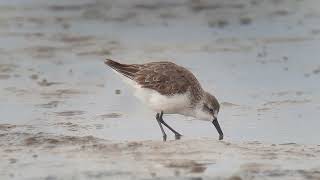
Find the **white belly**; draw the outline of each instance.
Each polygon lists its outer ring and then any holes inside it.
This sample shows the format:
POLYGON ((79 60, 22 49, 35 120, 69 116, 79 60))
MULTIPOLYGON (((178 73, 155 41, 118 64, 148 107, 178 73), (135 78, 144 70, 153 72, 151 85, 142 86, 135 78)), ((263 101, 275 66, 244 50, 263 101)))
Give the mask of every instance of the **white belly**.
POLYGON ((161 112, 162 111, 167 114, 176 114, 174 113, 180 114, 184 114, 184 110, 188 109, 190 103, 188 98, 188 94, 183 94, 171 96, 166 96, 162 95, 156 91, 144 88, 138 87, 139 88, 134 88, 136 89, 135 96, 155 111, 157 112, 161 112))
POLYGON ((134 90, 134 95, 145 104, 155 111, 157 112, 161 112, 162 111, 167 114, 179 114, 186 115, 190 116, 193 113, 188 111, 190 111, 190 102, 188 93, 171 96, 166 96, 162 95, 156 91, 151 89, 143 88, 138 84, 132 80, 129 79, 121 75, 125 81, 126 82, 132 86, 134 90))

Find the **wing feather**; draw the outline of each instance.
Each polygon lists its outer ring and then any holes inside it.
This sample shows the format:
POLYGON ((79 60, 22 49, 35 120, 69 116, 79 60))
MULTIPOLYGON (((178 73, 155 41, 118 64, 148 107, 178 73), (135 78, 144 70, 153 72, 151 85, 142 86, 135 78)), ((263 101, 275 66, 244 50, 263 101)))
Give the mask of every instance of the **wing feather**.
MULTIPOLYGON (((127 77, 137 82, 141 87, 146 88, 152 89, 158 92, 163 95, 167 95, 182 94, 188 91, 194 91, 191 93, 198 94, 203 94, 198 91, 203 91, 200 84, 194 75, 188 70, 171 62, 165 62, 167 61, 159 62, 154 62, 143 64, 122 64, 112 60, 107 59, 104 63, 112 68, 127 77)), ((200 99, 200 97, 195 97, 196 99, 200 99)))

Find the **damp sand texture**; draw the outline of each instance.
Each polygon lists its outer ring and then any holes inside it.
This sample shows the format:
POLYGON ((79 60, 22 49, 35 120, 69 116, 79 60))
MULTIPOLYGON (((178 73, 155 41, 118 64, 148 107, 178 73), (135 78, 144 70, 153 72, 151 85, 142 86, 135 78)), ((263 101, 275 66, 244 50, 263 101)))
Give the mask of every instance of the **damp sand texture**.
POLYGON ((84 0, 79 1, 5 0, 0 3, 0 179, 52 179, 233 179, 320 179, 320 136, 318 115, 320 108, 320 64, 318 59, 320 43, 320 3, 316 0, 295 1, 291 0, 241 0, 237 1, 227 0, 164 0, 148 1, 140 0, 98 1, 84 0), (216 95, 221 105, 219 122, 224 131, 224 141, 218 141, 216 129, 210 123, 174 115, 166 115, 165 120, 184 136, 176 142, 168 130, 167 142, 162 142, 161 132, 155 119, 155 113, 139 102, 132 94, 131 89, 102 62, 107 58, 111 58, 127 64, 166 60, 172 61, 189 69, 195 74, 205 89, 216 95))

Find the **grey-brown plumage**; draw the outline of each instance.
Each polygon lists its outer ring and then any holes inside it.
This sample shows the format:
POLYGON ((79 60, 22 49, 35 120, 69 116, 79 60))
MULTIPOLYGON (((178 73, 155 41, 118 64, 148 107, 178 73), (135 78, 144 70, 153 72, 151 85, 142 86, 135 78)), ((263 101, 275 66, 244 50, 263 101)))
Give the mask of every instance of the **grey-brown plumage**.
POLYGON ((193 96, 194 99, 193 102, 200 101, 203 90, 200 84, 194 75, 190 71, 185 68, 170 62, 162 61, 164 62, 154 62, 143 64, 122 64, 109 59, 104 62, 112 68, 130 79, 136 82, 144 88, 147 88, 155 90, 163 95, 167 95, 182 94, 188 91, 197 96, 193 96))
POLYGON ((218 122, 217 117, 220 107, 219 103, 215 97, 209 93, 203 90, 199 82, 196 78, 190 71, 183 67, 167 61, 159 62, 154 62, 142 64, 122 64, 112 60, 108 59, 105 62, 106 65, 135 82, 133 85, 135 88, 137 97, 148 105, 157 112, 156 118, 158 122, 165 140, 166 136, 162 124, 171 130, 176 136, 176 138, 182 136, 180 134, 163 121, 162 116, 164 113, 169 114, 180 114, 188 116, 192 116, 200 119, 212 121, 218 132, 220 141, 223 137, 223 133, 218 122))

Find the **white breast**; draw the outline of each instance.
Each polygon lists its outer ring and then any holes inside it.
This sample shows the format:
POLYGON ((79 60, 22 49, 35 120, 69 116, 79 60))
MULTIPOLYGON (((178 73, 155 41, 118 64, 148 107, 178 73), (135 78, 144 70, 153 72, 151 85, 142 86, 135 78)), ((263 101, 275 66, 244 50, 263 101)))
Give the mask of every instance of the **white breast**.
POLYGON ((135 96, 142 101, 147 105, 157 112, 161 112, 162 111, 167 114, 175 114, 175 113, 179 114, 183 114, 183 110, 184 111, 189 108, 188 107, 190 103, 187 94, 181 94, 172 96, 168 96, 162 95, 156 91, 154 90, 139 87, 137 88, 136 89, 135 96))
POLYGON ((136 82, 121 75, 125 82, 132 86, 134 90, 134 95, 145 104, 155 111, 157 112, 161 112, 162 111, 167 114, 181 114, 190 116, 190 114, 192 114, 191 110, 189 106, 190 106, 189 94, 188 93, 170 96, 161 95, 161 94, 156 91, 151 89, 143 88, 137 83, 136 82))

